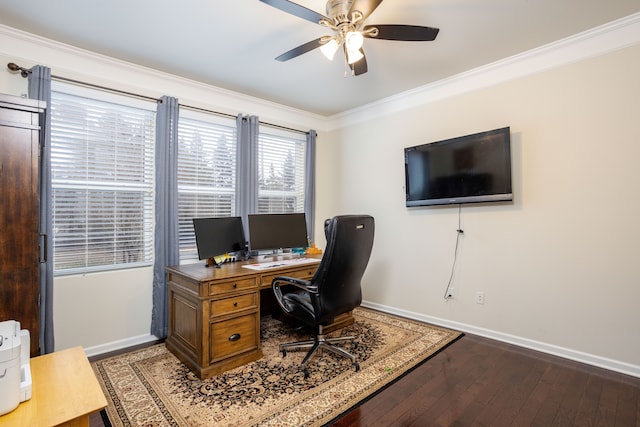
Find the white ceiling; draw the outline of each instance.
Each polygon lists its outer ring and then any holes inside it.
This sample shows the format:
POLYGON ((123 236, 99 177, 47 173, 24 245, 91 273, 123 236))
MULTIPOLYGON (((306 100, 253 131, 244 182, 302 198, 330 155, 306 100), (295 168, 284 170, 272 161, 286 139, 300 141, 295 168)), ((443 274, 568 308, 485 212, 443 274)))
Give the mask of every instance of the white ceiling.
MULTIPOLYGON (((328 33, 323 27, 288 14, 256 0, 114 0, 98 1, 76 0, 0 0, 0 23, 47 38, 137 64, 322 115, 329 116, 475 68, 570 36, 640 11, 640 0, 385 0, 367 20, 366 24, 407 24, 437 27, 441 31, 434 42, 404 42, 366 39, 364 45, 369 71, 361 76, 345 76, 345 64, 340 54, 330 63, 317 49, 284 63, 275 61, 275 57, 291 49, 328 33)), ((325 15, 325 0, 297 0, 299 4, 325 15)))

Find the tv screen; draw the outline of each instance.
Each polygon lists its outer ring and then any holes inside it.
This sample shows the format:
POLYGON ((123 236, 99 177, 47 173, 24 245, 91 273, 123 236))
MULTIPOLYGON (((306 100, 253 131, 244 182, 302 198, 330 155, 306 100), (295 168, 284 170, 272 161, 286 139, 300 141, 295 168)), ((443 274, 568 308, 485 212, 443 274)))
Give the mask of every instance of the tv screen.
POLYGON ((498 129, 410 147, 404 148, 406 207, 487 202, 513 201, 511 175, 510 136, 510 127, 498 129))
POLYGON ((252 251, 285 249, 306 247, 308 243, 305 213, 290 213, 288 214, 252 214, 248 215, 249 236, 249 244, 252 251))
POLYGON ((199 259, 205 259, 230 253, 244 250, 246 245, 242 221, 241 217, 214 217, 210 218, 193 218, 193 222, 199 259))

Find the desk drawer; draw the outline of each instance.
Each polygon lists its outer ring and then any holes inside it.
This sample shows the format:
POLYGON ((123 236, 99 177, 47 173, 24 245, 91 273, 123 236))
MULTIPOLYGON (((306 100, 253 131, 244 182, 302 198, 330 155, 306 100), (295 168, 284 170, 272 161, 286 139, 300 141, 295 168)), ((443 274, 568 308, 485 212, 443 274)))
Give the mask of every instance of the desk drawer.
POLYGON ((218 295, 224 293, 238 290, 249 289, 256 286, 256 277, 250 277, 248 278, 240 279, 223 282, 219 282, 213 283, 209 285, 209 295, 218 295))
POLYGON ((210 301, 210 314, 212 318, 218 316, 235 312, 251 308, 258 308, 258 292, 252 292, 252 293, 219 300, 210 301))
POLYGON ((210 351, 211 363, 229 356, 258 348, 259 342, 259 322, 258 312, 218 322, 212 322, 210 325, 210 351))
POLYGON ((270 287, 272 282, 275 277, 280 276, 292 277, 295 278, 308 280, 312 278, 315 273, 318 266, 316 263, 312 265, 296 269, 283 271, 276 273, 265 274, 261 275, 261 287, 270 287))

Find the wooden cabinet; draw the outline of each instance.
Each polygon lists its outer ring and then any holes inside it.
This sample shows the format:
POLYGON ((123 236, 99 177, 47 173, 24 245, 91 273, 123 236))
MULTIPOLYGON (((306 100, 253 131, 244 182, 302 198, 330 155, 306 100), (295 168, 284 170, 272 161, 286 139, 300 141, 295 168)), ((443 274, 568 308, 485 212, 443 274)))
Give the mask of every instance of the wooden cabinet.
MULTIPOLYGON (((166 347, 201 378, 207 378, 263 357, 260 347, 260 320, 261 310, 261 289, 267 296, 271 294, 271 281, 277 274, 306 279, 311 278, 315 272, 318 264, 311 264, 279 267, 275 269, 259 271, 243 268, 243 261, 224 265, 220 268, 207 267, 202 263, 167 268, 168 280, 168 335, 166 341, 166 347)), ((351 316, 343 316, 335 322, 341 327, 353 321, 351 316)))
POLYGON ((237 277, 233 277, 228 274, 235 265, 225 265, 220 269, 193 264, 168 269, 168 334, 165 346, 201 378, 206 378, 257 359, 261 358, 260 339, 259 288, 256 276, 250 272, 237 271, 237 277))
POLYGON ((38 175, 41 134, 40 126, 44 121, 44 102, 0 94, 0 222, 2 229, 0 236, 0 321, 13 319, 20 322, 22 328, 30 331, 32 357, 39 354, 39 265, 40 259, 39 244, 38 175))

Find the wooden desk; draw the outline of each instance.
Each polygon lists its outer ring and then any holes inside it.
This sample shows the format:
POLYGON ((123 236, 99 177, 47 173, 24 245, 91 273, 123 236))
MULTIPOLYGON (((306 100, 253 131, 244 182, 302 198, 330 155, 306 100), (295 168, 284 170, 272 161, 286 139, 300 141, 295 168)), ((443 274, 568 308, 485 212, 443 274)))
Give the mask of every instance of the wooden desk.
MULTIPOLYGON (((260 328, 261 304, 260 290, 270 295, 271 283, 274 277, 282 275, 310 280, 320 263, 278 267, 266 270, 254 270, 242 267, 248 262, 227 263, 218 268, 205 266, 203 262, 168 268, 168 334, 165 344, 169 350, 202 379, 207 378, 263 357, 260 347, 260 328)), ((338 318, 330 330, 345 326, 354 321, 350 313, 338 318)), ((288 258, 282 257, 268 257, 250 262, 271 262, 288 258)), ((321 258, 322 255, 305 255, 321 258)))
POLYGON ((15 410, 0 417, 0 426, 23 427, 49 427, 54 426, 77 427, 89 427, 89 414, 100 410, 108 405, 105 397, 82 347, 69 349, 40 356, 31 359, 32 389, 32 395, 31 399, 21 403, 15 410))

